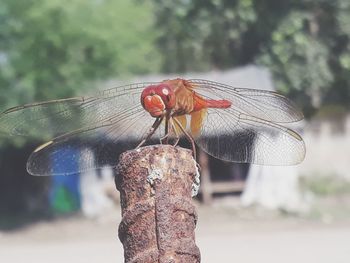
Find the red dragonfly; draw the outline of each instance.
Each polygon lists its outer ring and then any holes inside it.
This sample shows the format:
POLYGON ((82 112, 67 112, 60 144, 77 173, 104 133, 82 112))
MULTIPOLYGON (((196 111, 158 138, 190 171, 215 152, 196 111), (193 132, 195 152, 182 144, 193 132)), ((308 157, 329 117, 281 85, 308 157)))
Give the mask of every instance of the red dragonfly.
POLYGON ((250 163, 266 165, 293 165, 301 162, 305 155, 305 145, 301 136, 294 131, 281 125, 281 123, 292 123, 303 119, 303 115, 289 99, 275 92, 262 90, 238 88, 206 80, 193 79, 189 80, 176 79, 159 82, 132 84, 101 91, 94 96, 78 97, 29 104, 8 109, 0 115, 0 131, 13 135, 36 136, 49 133, 55 135, 54 139, 40 146, 31 154, 27 163, 27 169, 30 174, 39 175, 71 174, 82 171, 110 166, 114 167, 116 163, 116 144, 132 148, 139 147, 148 143, 157 142, 177 144, 180 137, 186 136, 193 145, 194 141, 202 150, 215 157, 226 161, 250 163), (73 165, 65 165, 65 169, 58 172, 52 168, 49 160, 63 159, 67 162, 76 162, 77 154, 69 155, 61 149, 84 149, 89 147, 95 154, 97 161, 90 154, 78 156, 83 166, 77 168, 73 165))

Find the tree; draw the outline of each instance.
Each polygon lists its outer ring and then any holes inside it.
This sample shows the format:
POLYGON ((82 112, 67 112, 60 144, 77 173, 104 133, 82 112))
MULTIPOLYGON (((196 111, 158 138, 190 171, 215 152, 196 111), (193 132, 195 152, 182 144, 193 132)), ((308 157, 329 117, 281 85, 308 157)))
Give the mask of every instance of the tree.
POLYGON ((152 30, 152 19, 149 4, 138 4, 134 1, 123 0, 119 1, 106 0, 94 1, 77 0, 73 1, 63 0, 3 0, 0 4, 0 103, 2 108, 33 101, 71 96, 78 91, 86 89, 92 81, 103 80, 112 76, 131 74, 141 74, 158 70, 159 56, 152 46, 155 35, 152 30))
POLYGON ((339 103, 349 108, 350 90, 350 76, 348 72, 350 68, 350 3, 346 0, 327 1, 323 0, 288 0, 284 1, 274 0, 261 1, 257 0, 226 0, 186 1, 182 0, 172 1, 154 0, 156 8, 156 26, 160 31, 158 41, 160 50, 164 56, 163 69, 168 72, 195 70, 207 70, 211 68, 223 69, 250 63, 255 63, 267 66, 273 74, 277 89, 294 97, 303 105, 307 113, 312 113, 312 106, 317 109, 322 104, 335 104, 339 103))
POLYGON ((346 55, 349 49, 349 44, 350 35, 348 29, 345 25, 344 21, 350 12, 350 6, 348 2, 342 0, 329 2, 329 1, 312 0, 314 1, 301 1, 297 4, 292 5, 290 10, 272 33, 270 39, 262 45, 262 51, 256 61, 268 66, 273 73, 278 88, 285 92, 293 94, 300 99, 304 100, 304 105, 311 105, 318 108, 323 104, 341 104, 348 107, 347 101, 350 99, 350 91, 349 86, 350 77, 343 74, 350 68, 346 68, 346 55))
POLYGON ((212 67, 219 68, 223 68, 230 67, 241 64, 245 59, 244 54, 240 52, 243 48, 242 34, 248 30, 250 25, 256 21, 256 17, 251 0, 227 1, 214 1, 216 0, 202 1, 197 0, 191 1, 185 1, 181 0, 173 1, 154 0, 155 4, 156 22, 156 27, 159 32, 158 43, 161 51, 164 57, 163 68, 164 72, 183 72, 189 70, 207 70, 212 67))

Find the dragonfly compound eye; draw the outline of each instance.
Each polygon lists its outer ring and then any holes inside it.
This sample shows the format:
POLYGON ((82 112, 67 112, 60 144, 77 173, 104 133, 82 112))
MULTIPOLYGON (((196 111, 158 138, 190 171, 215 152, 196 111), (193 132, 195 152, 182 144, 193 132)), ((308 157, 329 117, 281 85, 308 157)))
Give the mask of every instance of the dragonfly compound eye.
POLYGON ((170 109, 174 107, 175 105, 175 96, 174 92, 169 86, 165 84, 161 84, 160 86, 159 84, 157 91, 156 91, 158 96, 159 95, 162 99, 167 109, 170 109))
POLYGON ((162 98, 158 95, 147 95, 143 100, 143 106, 147 112, 148 111, 153 117, 158 117, 164 114, 166 108, 162 98))

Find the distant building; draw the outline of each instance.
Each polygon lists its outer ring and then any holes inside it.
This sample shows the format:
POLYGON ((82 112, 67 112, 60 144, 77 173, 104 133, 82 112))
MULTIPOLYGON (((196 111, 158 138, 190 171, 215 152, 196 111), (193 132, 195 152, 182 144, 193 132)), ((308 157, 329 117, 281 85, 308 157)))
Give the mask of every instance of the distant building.
POLYGON ((127 80, 109 80, 103 84, 104 88, 122 85, 124 84, 138 82, 146 82, 161 81, 167 79, 179 78, 190 79, 205 79, 231 85, 235 87, 258 89, 269 90, 275 90, 272 79, 271 75, 268 69, 260 67, 253 65, 249 65, 244 67, 222 71, 215 71, 196 73, 172 74, 161 74, 149 75, 141 76, 127 80))

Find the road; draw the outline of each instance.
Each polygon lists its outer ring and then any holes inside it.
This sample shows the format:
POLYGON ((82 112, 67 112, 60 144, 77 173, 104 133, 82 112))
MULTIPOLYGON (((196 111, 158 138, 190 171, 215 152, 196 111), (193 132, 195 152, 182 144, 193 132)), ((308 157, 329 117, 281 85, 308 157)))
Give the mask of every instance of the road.
MULTIPOLYGON (((199 221, 196 233, 197 244, 201 251, 202 263, 223 262, 262 263, 260 262, 279 263, 313 262, 322 263, 350 263, 350 222, 341 222, 326 224, 315 221, 278 217, 258 218, 247 216, 238 216, 234 213, 225 212, 224 209, 206 208, 199 208, 199 221)), ((0 262, 13 263, 60 263, 64 262, 71 263, 91 263, 102 262, 106 263, 123 262, 123 250, 117 236, 117 229, 120 218, 119 211, 113 211, 106 216, 97 220, 91 220, 78 217, 56 220, 52 222, 41 222, 22 229, 11 232, 0 232, 0 262)))

